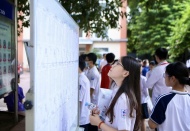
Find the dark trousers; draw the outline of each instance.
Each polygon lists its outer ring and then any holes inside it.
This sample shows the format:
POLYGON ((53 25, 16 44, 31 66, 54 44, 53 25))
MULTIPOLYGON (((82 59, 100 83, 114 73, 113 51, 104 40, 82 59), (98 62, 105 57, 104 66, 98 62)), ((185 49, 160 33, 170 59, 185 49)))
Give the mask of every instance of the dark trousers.
POLYGON ((89 129, 89 125, 91 124, 87 124, 85 125, 80 125, 80 127, 84 128, 84 131, 91 131, 89 129))
POLYGON ((94 125, 89 124, 89 131, 98 131, 98 127, 96 126, 92 126, 94 125))

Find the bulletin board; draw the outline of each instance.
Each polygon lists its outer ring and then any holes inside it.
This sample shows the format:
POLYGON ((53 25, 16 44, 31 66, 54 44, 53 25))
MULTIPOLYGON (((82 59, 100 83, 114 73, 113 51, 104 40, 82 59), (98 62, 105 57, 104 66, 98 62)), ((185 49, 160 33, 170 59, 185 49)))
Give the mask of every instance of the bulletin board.
POLYGON ((32 5, 30 10, 31 14, 30 40, 29 45, 31 55, 30 59, 31 85, 30 91, 26 94, 26 99, 32 101, 33 105, 32 109, 26 111, 26 131, 76 131, 78 124, 78 67, 79 41, 78 43, 79 28, 78 26, 58 1, 50 0, 32 0, 30 4, 32 5))
POLYGON ((4 0, 3 0, 1 1, 0 2, 0 97, 3 97, 3 95, 12 91, 11 85, 11 81, 15 76, 14 71, 15 65, 14 60, 15 62, 15 49, 14 34, 15 36, 14 29, 14 18, 13 16, 14 12, 14 8, 12 4, 4 0))

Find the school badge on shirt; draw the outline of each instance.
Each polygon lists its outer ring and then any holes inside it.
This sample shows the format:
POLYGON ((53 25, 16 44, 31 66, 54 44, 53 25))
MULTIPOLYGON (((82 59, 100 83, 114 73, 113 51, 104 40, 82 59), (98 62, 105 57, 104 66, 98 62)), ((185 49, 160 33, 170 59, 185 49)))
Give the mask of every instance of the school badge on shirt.
POLYGON ((124 118, 127 116, 127 109, 121 109, 121 117, 124 118))

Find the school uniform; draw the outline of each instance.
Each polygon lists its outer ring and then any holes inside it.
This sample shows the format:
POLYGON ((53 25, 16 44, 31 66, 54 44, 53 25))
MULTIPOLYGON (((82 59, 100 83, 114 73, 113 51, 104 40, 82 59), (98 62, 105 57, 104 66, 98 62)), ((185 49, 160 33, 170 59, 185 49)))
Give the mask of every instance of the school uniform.
MULTIPOLYGON (((83 72, 79 74, 79 101, 81 102, 80 107, 80 111, 79 124, 81 127, 88 128, 88 124, 90 123, 89 119, 90 111, 86 105, 85 107, 85 103, 87 102, 90 103, 90 83, 84 72, 83 72)), ((86 131, 88 129, 84 130, 86 131)))
POLYGON ((150 76, 152 70, 149 70, 146 74, 146 75, 147 80, 150 76))
POLYGON ((167 60, 166 62, 165 60, 164 62, 160 63, 151 71, 150 75, 147 80, 146 85, 147 88, 151 88, 152 90, 152 102, 154 106, 155 102, 155 101, 157 97, 165 93, 167 93, 171 91, 171 87, 167 87, 165 84, 165 80, 163 76, 164 72, 165 74, 165 69, 168 64, 167 60))
POLYGON ((190 119, 190 113, 189 108, 190 110, 190 94, 187 92, 182 92, 174 90, 173 89, 170 93, 160 96, 157 100, 154 108, 150 117, 151 120, 158 125, 158 130, 161 131, 190 131, 190 122, 189 117, 190 119))
POLYGON ((100 80, 100 75, 95 65, 94 67, 93 67, 89 69, 88 70, 87 75, 86 73, 88 80, 89 78, 90 84, 90 88, 94 89, 94 91, 91 98, 91 102, 96 105, 98 105, 98 95, 100 86, 101 78, 100 80))
MULTIPOLYGON (((112 125, 109 121, 110 121, 109 116, 106 116, 105 121, 105 122, 107 125, 112 127, 118 130, 124 130, 133 131, 134 126, 136 118, 136 110, 134 109, 132 114, 133 116, 134 117, 130 117, 130 107, 129 100, 128 96, 124 93, 122 93, 120 97, 118 99, 114 107, 114 117, 112 125)), ((110 103, 110 105, 119 88, 118 87, 114 89, 112 95, 112 99, 110 103)))
POLYGON ((115 82, 113 81, 112 81, 110 86, 110 90, 115 90, 113 89, 117 88, 117 86, 115 82))
POLYGON ((141 75, 140 77, 140 81, 141 95, 141 106, 142 110, 141 108, 142 112, 142 118, 145 119, 149 118, 148 109, 148 105, 147 104, 149 97, 148 87, 147 89, 146 86, 146 80, 147 80, 145 76, 141 75))

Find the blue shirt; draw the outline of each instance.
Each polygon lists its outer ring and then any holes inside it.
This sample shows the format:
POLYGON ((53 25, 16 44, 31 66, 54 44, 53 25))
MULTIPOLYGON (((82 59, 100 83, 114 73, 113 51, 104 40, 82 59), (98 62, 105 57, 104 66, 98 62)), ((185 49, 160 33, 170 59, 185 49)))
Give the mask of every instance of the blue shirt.
MULTIPOLYGON (((11 92, 9 95, 4 98, 4 102, 8 105, 7 106, 9 112, 14 112, 14 92, 11 92)), ((24 111, 25 109, 24 110, 24 105, 22 103, 22 99, 24 98, 23 89, 22 88, 18 86, 18 111, 24 111)))
POLYGON ((143 67, 142 71, 142 75, 146 77, 146 73, 150 70, 148 66, 144 66, 146 67, 143 67))

